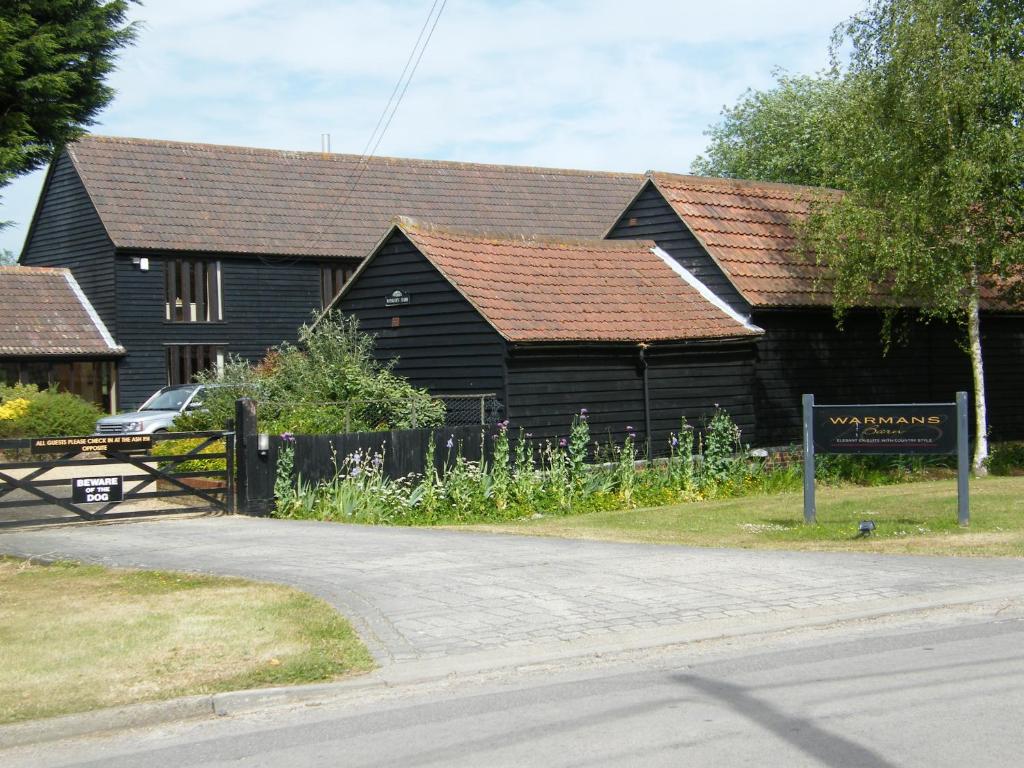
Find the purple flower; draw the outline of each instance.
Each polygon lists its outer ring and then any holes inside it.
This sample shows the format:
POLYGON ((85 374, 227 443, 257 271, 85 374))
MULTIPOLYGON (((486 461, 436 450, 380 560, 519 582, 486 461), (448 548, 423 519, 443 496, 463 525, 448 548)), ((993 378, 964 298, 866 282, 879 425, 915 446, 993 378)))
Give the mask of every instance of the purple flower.
POLYGON ((508 419, 506 419, 500 423, 503 428, 507 429, 510 423, 508 419))
POLYGON ((626 427, 626 431, 629 432, 635 431, 633 430, 636 429, 632 426, 627 425, 626 427))
POLYGON ((454 435, 451 435, 446 444, 447 449, 452 449, 454 446, 454 435))
POLYGON ((280 435, 281 439, 286 442, 293 443, 295 442, 295 437, 293 433, 288 430, 280 435))
POLYGON ((636 433, 634 432, 629 432, 628 435, 629 438, 635 439, 636 437, 636 433))
POLYGON ((568 442, 566 438, 562 437, 559 441, 559 447, 563 448, 567 447, 568 442))
POLYGON ((679 445, 679 441, 677 436, 676 435, 672 435, 671 442, 672 447, 676 447, 679 445))
POLYGON ((528 432, 524 434, 525 438, 531 438, 533 437, 533 433, 528 432))
POLYGON ((585 416, 589 413, 588 409, 584 407, 580 409, 580 414, 581 416, 585 416))
POLYGON ((350 477, 358 477, 361 473, 361 467, 357 465, 353 467, 350 471, 350 477))

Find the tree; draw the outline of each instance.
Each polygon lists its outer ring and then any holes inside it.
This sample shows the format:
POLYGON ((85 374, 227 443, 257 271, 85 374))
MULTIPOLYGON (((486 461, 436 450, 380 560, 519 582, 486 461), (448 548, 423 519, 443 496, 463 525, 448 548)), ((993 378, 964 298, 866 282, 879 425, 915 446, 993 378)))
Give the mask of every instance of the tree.
POLYGON ((705 132, 711 139, 706 154, 696 158, 691 165, 691 172, 702 175, 815 185, 830 185, 834 182, 825 171, 823 160, 825 116, 834 110, 841 93, 842 81, 832 73, 815 76, 792 76, 776 71, 776 87, 763 91, 747 90, 735 106, 722 109, 722 120, 705 132))
POLYGON ((125 23, 130 0, 7 0, 0 11, 0 187, 15 177, 45 165, 62 146, 80 136, 98 113, 113 98, 113 90, 103 81, 114 68, 117 51, 134 41, 136 25, 125 23))
POLYGON ((927 317, 956 321, 966 326, 974 385, 976 440, 973 462, 976 472, 983 472, 988 450, 980 312, 982 301, 1015 302, 1024 260, 1024 11, 1020 0, 873 0, 868 8, 835 31, 832 56, 845 49, 852 51, 843 75, 843 97, 834 110, 825 114, 821 165, 835 175, 832 183, 847 192, 838 203, 818 207, 807 226, 808 241, 832 275, 837 311, 864 305, 881 283, 894 303, 918 308, 927 317))
POLYGON ((13 252, 7 249, 0 249, 0 266, 9 266, 17 264, 17 257, 13 252))
POLYGON ((803 231, 804 244, 828 270, 838 318, 850 308, 880 303, 882 284, 890 307, 912 307, 925 317, 957 322, 965 327, 975 395, 976 440, 973 464, 982 473, 988 450, 980 312, 983 297, 995 305, 1016 305, 1024 293, 1024 185, 1024 7, 1019 0, 872 0, 866 10, 838 28, 833 36, 833 70, 816 78, 779 76, 774 90, 747 93, 708 133, 713 138, 706 157, 695 160, 694 171, 708 174, 830 186, 846 190, 840 201, 820 201, 803 231), (848 64, 839 60, 849 50, 848 64))

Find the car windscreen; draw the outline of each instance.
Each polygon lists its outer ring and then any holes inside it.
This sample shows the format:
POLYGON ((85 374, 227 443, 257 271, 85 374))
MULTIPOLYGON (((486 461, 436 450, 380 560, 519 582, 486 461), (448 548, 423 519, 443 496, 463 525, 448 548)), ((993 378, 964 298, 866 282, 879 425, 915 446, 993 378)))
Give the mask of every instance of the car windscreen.
POLYGON ((162 390, 152 398, 140 409, 145 411, 154 410, 179 411, 195 390, 195 386, 181 386, 169 388, 162 390))

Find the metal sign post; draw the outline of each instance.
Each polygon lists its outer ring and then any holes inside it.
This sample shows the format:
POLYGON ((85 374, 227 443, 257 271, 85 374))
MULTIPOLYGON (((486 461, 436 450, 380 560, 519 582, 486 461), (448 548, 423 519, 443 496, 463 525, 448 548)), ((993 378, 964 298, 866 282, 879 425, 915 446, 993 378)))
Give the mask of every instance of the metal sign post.
POLYGON ((956 396, 957 416, 958 494, 958 521, 961 526, 968 526, 970 521, 968 488, 969 472, 968 423, 968 405, 966 392, 958 392, 956 396))
POLYGON ((815 458, 813 420, 814 394, 803 394, 803 436, 804 442, 803 449, 804 471, 803 481, 804 517, 805 523, 812 524, 816 522, 815 477, 815 458))
POLYGON ((815 481, 815 453, 886 455, 899 454, 930 455, 958 455, 958 521, 963 527, 969 524, 968 476, 969 470, 967 392, 957 392, 955 403, 852 405, 816 405, 813 394, 803 394, 804 519, 806 523, 816 523, 815 481))

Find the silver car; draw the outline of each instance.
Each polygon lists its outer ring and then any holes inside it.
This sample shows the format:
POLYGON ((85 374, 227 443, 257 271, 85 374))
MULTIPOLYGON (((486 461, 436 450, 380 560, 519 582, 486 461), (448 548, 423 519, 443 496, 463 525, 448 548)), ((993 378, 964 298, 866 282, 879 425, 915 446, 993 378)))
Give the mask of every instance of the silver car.
POLYGON ((149 434, 169 430, 174 419, 183 412, 202 408, 202 394, 205 387, 195 384, 165 387, 156 392, 136 411, 101 418, 96 423, 96 434, 123 434, 128 433, 149 434))

